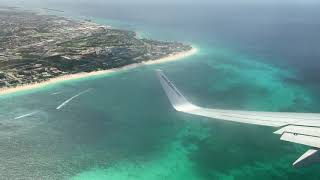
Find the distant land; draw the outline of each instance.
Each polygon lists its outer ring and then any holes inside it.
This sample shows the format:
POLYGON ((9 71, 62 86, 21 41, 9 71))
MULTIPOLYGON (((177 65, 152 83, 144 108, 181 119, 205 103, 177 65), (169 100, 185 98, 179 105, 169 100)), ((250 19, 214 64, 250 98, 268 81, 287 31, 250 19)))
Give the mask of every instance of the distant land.
POLYGON ((143 63, 148 63, 159 60, 166 61, 171 59, 183 57, 194 53, 195 49, 192 46, 177 42, 170 42, 139 38, 135 32, 117 29, 113 29, 112 27, 99 25, 88 21, 79 21, 53 15, 40 15, 36 13, 12 8, 2 8, 0 10, 0 93, 11 89, 15 89, 25 86, 35 87, 35 84, 67 79, 86 76, 83 74, 98 74, 105 71, 143 63))
POLYGON ((51 11, 60 12, 64 12, 64 11, 56 9, 48 8, 43 8, 44 10, 51 11))

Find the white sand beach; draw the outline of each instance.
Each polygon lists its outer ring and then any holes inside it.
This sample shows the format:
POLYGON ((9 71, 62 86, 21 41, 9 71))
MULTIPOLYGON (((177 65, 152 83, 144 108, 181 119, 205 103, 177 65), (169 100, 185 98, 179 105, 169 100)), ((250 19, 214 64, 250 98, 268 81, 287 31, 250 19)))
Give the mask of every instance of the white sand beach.
POLYGON ((196 53, 199 50, 196 48, 192 48, 191 50, 184 52, 182 52, 159 59, 147 61, 146 62, 138 63, 133 64, 121 67, 122 68, 117 68, 106 70, 97 71, 86 73, 80 73, 65 75, 53 78, 46 81, 40 83, 28 84, 20 86, 7 88, 1 88, 0 91, 0 96, 23 91, 40 88, 56 83, 72 80, 84 78, 89 77, 96 76, 104 74, 112 73, 124 70, 132 69, 138 67, 146 65, 165 63, 167 62, 179 60, 192 55, 196 53))

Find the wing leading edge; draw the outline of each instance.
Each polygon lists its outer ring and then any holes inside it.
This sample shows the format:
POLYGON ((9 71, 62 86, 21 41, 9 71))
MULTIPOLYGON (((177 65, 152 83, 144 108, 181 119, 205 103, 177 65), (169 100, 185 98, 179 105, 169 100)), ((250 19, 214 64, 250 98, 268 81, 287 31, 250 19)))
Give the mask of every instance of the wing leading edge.
POLYGON ((157 70, 157 74, 162 86, 172 105, 177 111, 195 115, 217 119, 227 121, 267 126, 276 127, 280 128, 275 134, 281 134, 281 140, 297 143, 313 147, 292 164, 296 167, 303 167, 316 162, 320 162, 320 114, 312 113, 296 113, 274 112, 241 111, 235 110, 211 109, 199 107, 189 102, 170 80, 166 76, 161 70, 157 70))

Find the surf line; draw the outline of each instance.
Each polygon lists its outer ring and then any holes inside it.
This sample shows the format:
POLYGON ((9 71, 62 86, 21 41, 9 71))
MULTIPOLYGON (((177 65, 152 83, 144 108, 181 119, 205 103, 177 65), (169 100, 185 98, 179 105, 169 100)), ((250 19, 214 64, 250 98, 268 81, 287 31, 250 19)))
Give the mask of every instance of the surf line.
POLYGON ((74 99, 81 95, 86 93, 92 90, 92 88, 88 89, 77 94, 68 99, 61 104, 56 108, 58 110, 65 106, 66 105, 74 99))
POLYGON ((38 113, 38 111, 34 111, 36 112, 33 112, 19 116, 14 118, 15 120, 20 119, 22 118, 31 116, 37 113, 38 113))

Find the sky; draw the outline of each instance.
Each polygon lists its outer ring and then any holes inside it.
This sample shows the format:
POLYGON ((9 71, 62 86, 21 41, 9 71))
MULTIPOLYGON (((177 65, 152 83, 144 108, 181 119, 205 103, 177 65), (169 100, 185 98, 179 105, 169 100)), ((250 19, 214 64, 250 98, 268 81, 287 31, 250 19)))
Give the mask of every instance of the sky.
MULTIPOLYGON (((114 3, 140 3, 157 4, 161 4, 182 3, 195 3, 195 1, 193 0, 106 0, 54 0, 14 0, 16 1, 8 0, 0 0, 1 5, 10 4, 22 4, 26 3, 31 4, 29 3, 43 4, 50 3, 48 4, 55 3, 67 3, 65 2, 74 3, 93 3, 91 2, 103 4, 114 3)), ((197 0, 196 2, 197 4, 202 3, 246 3, 263 4, 271 3, 280 4, 278 3, 287 4, 299 4, 316 3, 320 3, 319 0, 280 0, 282 1, 276 0, 197 0)))

